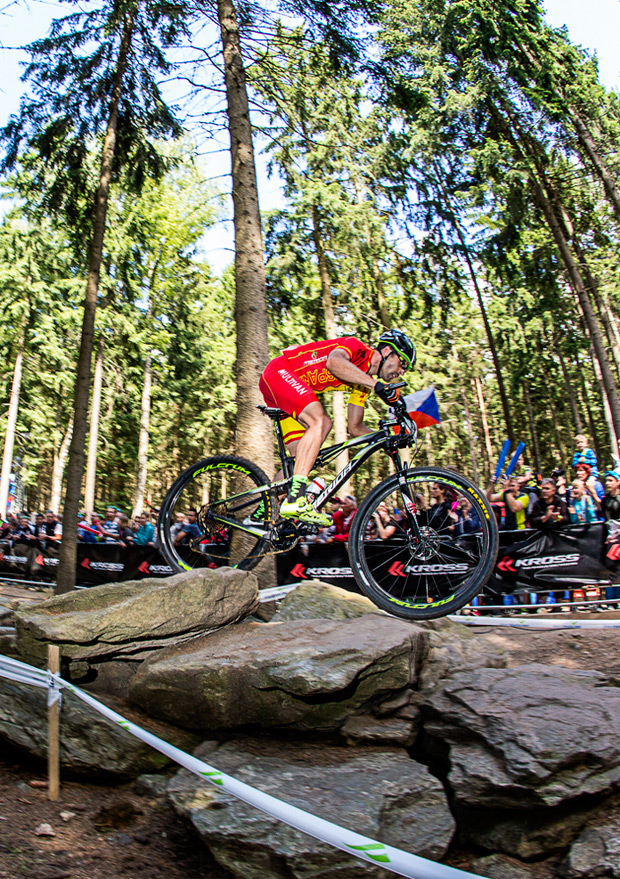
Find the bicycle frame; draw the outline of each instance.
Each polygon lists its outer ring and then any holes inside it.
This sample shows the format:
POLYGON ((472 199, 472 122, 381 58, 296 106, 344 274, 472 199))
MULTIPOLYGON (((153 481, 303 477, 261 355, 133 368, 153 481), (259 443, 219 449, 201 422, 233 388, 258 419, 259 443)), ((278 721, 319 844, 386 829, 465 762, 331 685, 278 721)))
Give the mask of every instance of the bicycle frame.
MULTIPOLYGON (((316 508, 320 509, 357 470, 377 451, 384 449, 393 461, 397 475, 401 475, 401 492, 404 504, 409 513, 415 537, 419 537, 419 530, 415 516, 416 508, 407 486, 404 467, 398 449, 416 444, 417 432, 414 425, 412 434, 392 434, 389 429, 400 424, 398 418, 380 421, 380 429, 371 433, 322 449, 315 462, 313 471, 324 466, 336 458, 345 450, 359 449, 352 459, 317 497, 315 503, 316 508)), ((291 483, 294 459, 288 455, 285 445, 280 421, 276 420, 274 424, 284 479, 262 486, 225 499, 227 503, 248 498, 248 507, 255 495, 267 491, 286 490, 291 483)), ((217 521, 256 536, 269 537, 263 530, 239 523, 239 521, 213 512, 212 516, 217 521)))

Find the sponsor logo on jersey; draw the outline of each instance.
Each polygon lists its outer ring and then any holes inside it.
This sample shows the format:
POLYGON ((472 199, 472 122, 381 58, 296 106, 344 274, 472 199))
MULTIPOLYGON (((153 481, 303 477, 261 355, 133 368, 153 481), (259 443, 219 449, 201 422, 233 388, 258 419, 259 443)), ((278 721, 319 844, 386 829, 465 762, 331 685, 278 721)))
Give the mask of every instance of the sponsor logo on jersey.
POLYGON ((323 356, 319 356, 317 352, 312 352, 310 359, 304 361, 299 368, 300 369, 311 366, 326 362, 328 358, 327 355, 323 356))

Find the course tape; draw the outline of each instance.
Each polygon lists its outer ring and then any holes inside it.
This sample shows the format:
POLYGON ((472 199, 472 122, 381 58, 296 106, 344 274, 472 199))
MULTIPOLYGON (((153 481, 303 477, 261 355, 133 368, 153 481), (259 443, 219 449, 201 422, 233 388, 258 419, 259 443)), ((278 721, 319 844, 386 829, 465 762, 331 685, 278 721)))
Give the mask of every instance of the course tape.
POLYGON ((230 793, 247 803, 293 827, 360 859, 410 879, 481 879, 474 874, 433 862, 390 846, 337 825, 274 797, 221 772, 214 767, 184 752, 138 726, 57 675, 37 669, 13 659, 0 655, 0 676, 47 689, 49 678, 53 679, 58 686, 68 690, 95 710, 144 742, 195 774, 230 793))
POLYGON ((279 599, 285 597, 290 592, 297 588, 301 584, 297 583, 266 588, 259 591, 259 600, 261 603, 279 599))
POLYGON ((589 620, 575 620, 558 618, 552 619, 548 617, 542 618, 520 618, 501 616, 472 616, 450 615, 447 619, 470 626, 507 626, 523 628, 589 629, 620 628, 620 620, 607 620, 603 619, 589 620))

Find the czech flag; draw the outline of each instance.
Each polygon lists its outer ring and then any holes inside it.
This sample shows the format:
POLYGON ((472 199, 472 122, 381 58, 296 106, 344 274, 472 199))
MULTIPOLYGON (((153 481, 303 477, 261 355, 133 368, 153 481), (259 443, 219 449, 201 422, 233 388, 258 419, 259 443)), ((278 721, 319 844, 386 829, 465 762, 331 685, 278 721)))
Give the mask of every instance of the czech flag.
POLYGON ((438 405, 435 393, 434 387, 430 386, 422 390, 403 397, 403 400, 407 406, 408 413, 419 428, 430 426, 441 423, 438 405))

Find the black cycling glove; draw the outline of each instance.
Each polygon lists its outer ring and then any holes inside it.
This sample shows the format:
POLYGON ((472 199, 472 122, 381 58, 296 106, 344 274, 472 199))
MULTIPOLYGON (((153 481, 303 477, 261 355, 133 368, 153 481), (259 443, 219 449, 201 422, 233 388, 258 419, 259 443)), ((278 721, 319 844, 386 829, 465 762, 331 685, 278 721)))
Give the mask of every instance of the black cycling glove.
POLYGON ((401 392, 399 387, 392 383, 385 384, 379 381, 377 381, 374 387, 374 391, 386 405, 392 405, 400 399, 401 392))

